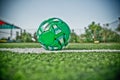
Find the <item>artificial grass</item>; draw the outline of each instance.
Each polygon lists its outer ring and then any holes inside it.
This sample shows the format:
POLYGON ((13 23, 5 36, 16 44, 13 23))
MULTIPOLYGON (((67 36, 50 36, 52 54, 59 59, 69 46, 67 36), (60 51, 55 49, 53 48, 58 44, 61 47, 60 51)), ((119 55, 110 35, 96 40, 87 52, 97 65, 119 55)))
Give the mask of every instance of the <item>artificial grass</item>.
POLYGON ((120 71, 120 53, 98 53, 76 53, 44 53, 40 54, 32 53, 18 53, 6 51, 0 51, 0 80, 115 80, 119 79, 120 71))

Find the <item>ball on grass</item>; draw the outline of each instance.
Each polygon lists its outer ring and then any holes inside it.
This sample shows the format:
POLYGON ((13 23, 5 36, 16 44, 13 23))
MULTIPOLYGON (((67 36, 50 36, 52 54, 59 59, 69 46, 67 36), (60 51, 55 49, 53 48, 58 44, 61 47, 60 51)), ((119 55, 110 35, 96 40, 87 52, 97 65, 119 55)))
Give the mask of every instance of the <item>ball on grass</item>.
POLYGON ((58 18, 50 18, 50 19, 43 21, 40 25, 37 31, 37 38, 38 42, 42 45, 42 47, 48 50, 61 50, 62 49, 68 44, 70 36, 70 29, 68 25, 62 20, 58 18))

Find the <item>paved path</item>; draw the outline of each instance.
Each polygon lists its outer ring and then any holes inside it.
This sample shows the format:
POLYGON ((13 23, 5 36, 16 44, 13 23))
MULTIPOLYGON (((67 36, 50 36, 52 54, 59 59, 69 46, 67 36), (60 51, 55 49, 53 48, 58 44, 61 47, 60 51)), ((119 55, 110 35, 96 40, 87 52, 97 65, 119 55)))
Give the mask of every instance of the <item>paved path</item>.
POLYGON ((114 50, 106 49, 102 49, 88 50, 65 50, 53 51, 49 51, 45 50, 42 48, 0 48, 0 51, 9 51, 21 53, 49 53, 54 52, 52 53, 63 52, 120 52, 120 50, 114 50))

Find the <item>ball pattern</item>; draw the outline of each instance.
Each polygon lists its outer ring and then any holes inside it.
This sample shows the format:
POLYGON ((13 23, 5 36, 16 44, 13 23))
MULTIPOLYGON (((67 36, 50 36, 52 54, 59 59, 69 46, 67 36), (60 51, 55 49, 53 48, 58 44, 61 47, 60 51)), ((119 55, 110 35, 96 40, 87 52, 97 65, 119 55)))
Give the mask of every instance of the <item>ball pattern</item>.
POLYGON ((38 42, 42 45, 42 47, 48 50, 61 50, 62 49, 68 44, 70 36, 70 30, 68 25, 62 20, 58 18, 50 18, 50 19, 43 21, 40 25, 37 31, 37 38, 38 42))

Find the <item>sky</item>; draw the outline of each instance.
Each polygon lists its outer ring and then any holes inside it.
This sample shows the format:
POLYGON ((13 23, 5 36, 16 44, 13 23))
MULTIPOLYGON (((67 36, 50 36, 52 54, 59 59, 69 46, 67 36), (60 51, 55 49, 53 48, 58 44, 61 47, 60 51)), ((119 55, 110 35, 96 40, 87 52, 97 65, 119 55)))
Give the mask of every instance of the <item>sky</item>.
POLYGON ((20 27, 33 34, 37 30, 39 26, 42 22, 43 21, 50 18, 55 17, 59 18, 66 22, 69 25, 70 29, 75 29, 75 31, 78 35, 79 34, 84 32, 84 27, 86 27, 93 21, 97 22, 95 23, 99 23, 102 25, 106 23, 109 23, 118 19, 119 16, 120 18, 120 1, 118 0, 0 0, 0 19, 1 19, 5 21, 20 27))

